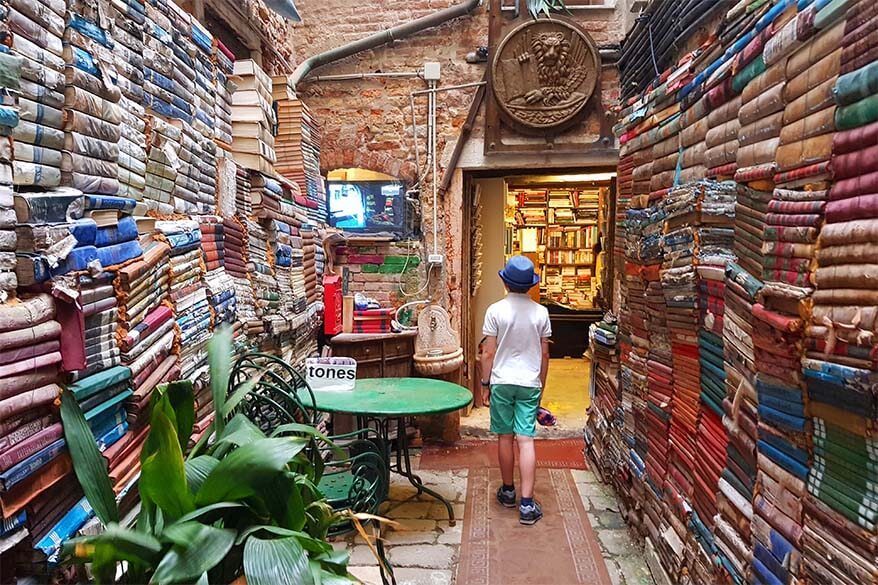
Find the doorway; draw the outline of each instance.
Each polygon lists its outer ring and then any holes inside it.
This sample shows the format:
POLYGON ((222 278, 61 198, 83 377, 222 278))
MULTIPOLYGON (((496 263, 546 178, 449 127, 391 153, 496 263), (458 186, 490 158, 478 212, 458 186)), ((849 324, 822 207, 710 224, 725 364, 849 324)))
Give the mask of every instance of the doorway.
MULTIPOLYGON (((549 373, 542 403, 557 419, 556 427, 539 427, 539 437, 581 437, 590 403, 591 364, 586 357, 589 325, 602 317, 605 298, 610 298, 608 275, 612 273, 608 262, 612 255, 615 177, 613 173, 582 172, 549 175, 513 174, 497 177, 472 177, 470 181, 472 204, 468 206, 471 217, 465 222, 473 227, 469 253, 472 294, 469 300, 469 353, 476 366, 473 373, 474 391, 478 390, 478 345, 482 338, 482 326, 487 308, 506 294, 497 273, 512 255, 520 254, 531 258, 541 278, 541 283, 531 291, 531 298, 549 309, 553 332, 549 373)), ((476 405, 469 417, 461 421, 463 435, 484 436, 489 428, 489 414, 476 391, 476 405)))

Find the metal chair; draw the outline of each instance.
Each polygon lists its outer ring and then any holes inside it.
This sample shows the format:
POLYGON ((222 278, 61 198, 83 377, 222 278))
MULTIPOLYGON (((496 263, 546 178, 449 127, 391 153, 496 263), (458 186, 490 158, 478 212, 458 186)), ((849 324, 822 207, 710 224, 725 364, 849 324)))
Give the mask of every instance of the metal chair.
MULTIPOLYGON (((231 370, 229 395, 247 381, 257 379, 254 386, 241 400, 234 410, 242 413, 268 436, 302 436, 312 440, 307 455, 319 473, 318 487, 332 507, 339 512, 376 514, 380 505, 388 497, 389 481, 388 456, 384 442, 375 430, 367 428, 340 435, 327 437, 332 445, 325 444, 301 426, 315 427, 317 416, 313 391, 304 378, 292 366, 276 356, 259 353, 247 353, 238 358, 231 370)), ((383 543, 378 538, 377 545, 383 583, 387 585, 396 583, 392 569, 384 553, 383 543)), ((350 519, 345 519, 330 527, 329 535, 334 536, 350 533, 356 528, 350 519)))

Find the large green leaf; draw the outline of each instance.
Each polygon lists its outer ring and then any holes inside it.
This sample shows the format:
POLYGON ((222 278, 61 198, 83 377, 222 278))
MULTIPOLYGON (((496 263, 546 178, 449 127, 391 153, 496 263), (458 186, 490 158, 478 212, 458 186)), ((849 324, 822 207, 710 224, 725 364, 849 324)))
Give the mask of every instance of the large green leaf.
POLYGON ((325 541, 316 538, 304 532, 287 529, 278 526, 264 525, 255 525, 239 532, 235 545, 240 545, 246 541, 250 536, 261 532, 267 532, 279 536, 296 538, 301 546, 307 551, 319 555, 331 553, 333 549, 331 545, 325 541))
POLYGON ((219 463, 219 460, 209 455, 204 455, 185 461, 184 466, 186 479, 191 493, 193 494, 197 493, 206 478, 219 463))
POLYGON ((265 540, 252 536, 245 542, 243 559, 244 571, 248 585, 313 585, 313 579, 310 568, 307 554, 295 537, 265 540))
POLYGON ((305 504, 300 489, 296 482, 297 473, 289 473, 278 474, 266 488, 262 490, 262 497, 272 517, 280 526, 293 530, 302 530, 306 525, 305 504))
POLYGON ((208 506, 200 507, 178 519, 176 523, 180 524, 197 520, 203 523, 213 524, 219 517, 227 515, 233 510, 242 511, 249 510, 245 504, 236 502, 219 502, 221 503, 212 504, 208 506))
POLYGON ((61 397, 61 405, 60 412, 63 425, 65 438, 73 463, 75 473, 86 497, 99 519, 106 525, 112 522, 118 522, 119 513, 107 468, 106 461, 97 448, 96 441, 79 405, 71 392, 63 391, 61 397))
POLYGON ((145 534, 122 527, 115 523, 111 523, 100 533, 93 536, 86 536, 65 541, 63 547, 65 554, 79 561, 90 561, 98 557, 111 558, 115 561, 122 561, 135 562, 147 564, 156 561, 160 554, 162 549, 161 543, 151 535, 145 534))
POLYGON ((301 452, 307 444, 307 440, 300 438, 265 438, 240 447, 225 457, 206 479, 197 494, 196 501, 199 506, 225 501, 236 501, 253 495, 260 486, 265 486, 284 470, 289 462, 301 452))
POLYGON ((226 400, 222 410, 223 415, 227 417, 233 412, 238 405, 256 386, 262 378, 265 372, 264 370, 253 377, 245 381, 234 389, 235 390, 230 394, 226 400))
POLYGON ((264 433, 243 414, 237 414, 230 420, 221 434, 211 448, 213 455, 217 457, 221 457, 233 448, 242 446, 258 440, 266 438, 264 433))
MULTIPOLYGON (((152 449, 145 456, 142 463, 141 476, 139 482, 139 490, 142 498, 155 503, 162 511, 167 521, 174 520, 193 510, 194 506, 187 482, 182 453, 175 426, 168 417, 165 409, 160 408, 152 413, 150 433, 143 450, 152 449)), ((168 401, 166 396, 158 404, 168 401)))
POLYGON ((235 539, 235 531, 208 526, 195 522, 187 522, 167 527, 162 536, 164 540, 170 541, 173 545, 160 562, 151 581, 159 584, 189 582, 199 579, 201 575, 220 563, 232 547, 235 539))
POLYGON ((229 388, 232 353, 232 329, 227 326, 223 326, 216 330, 207 347, 211 391, 215 412, 214 429, 218 437, 222 433, 225 421, 225 401, 229 388))
POLYGON ((164 390, 168 398, 170 407, 174 410, 174 421, 176 424, 178 436, 182 451, 186 449, 190 440, 195 420, 195 411, 194 390, 193 385, 191 380, 181 380, 168 383, 164 390))

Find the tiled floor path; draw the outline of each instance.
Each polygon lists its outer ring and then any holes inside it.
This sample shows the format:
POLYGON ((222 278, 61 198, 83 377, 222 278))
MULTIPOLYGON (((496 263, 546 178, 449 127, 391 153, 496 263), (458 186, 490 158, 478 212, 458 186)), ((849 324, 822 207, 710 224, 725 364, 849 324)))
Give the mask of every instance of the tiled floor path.
MULTIPOLYGON (((385 542, 399 585, 454 585, 463 526, 468 520, 463 518, 468 469, 452 471, 419 471, 425 483, 452 501, 459 520, 454 528, 447 524, 445 508, 428 497, 417 497, 414 489, 403 480, 395 477, 391 485, 390 500, 382 511, 384 515, 398 522, 399 526, 385 530, 385 542)), ((612 581, 616 585, 654 585, 643 556, 641 547, 634 543, 620 514, 611 489, 601 484, 592 472, 572 470, 572 473, 590 521, 597 534, 612 581)), ((368 585, 381 585, 377 563, 367 545, 357 536, 335 542, 335 547, 351 549, 350 572, 368 585)))

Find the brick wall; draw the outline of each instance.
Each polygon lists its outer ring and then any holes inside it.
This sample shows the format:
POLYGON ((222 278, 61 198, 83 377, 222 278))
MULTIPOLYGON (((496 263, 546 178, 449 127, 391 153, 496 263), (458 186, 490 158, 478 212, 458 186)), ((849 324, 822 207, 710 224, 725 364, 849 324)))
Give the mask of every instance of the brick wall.
POLYGON ((335 266, 337 274, 342 274, 345 269, 350 272, 350 295, 360 292, 375 299, 384 306, 398 306, 414 298, 407 298, 400 290, 400 283, 407 294, 416 293, 422 286, 422 279, 425 273, 421 260, 421 244, 417 241, 394 243, 350 243, 335 248, 335 266))
MULTIPOLYGON (((425 88, 424 82, 417 79, 370 79, 366 80, 306 82, 300 87, 301 94, 323 126, 322 167, 324 172, 340 167, 357 166, 412 180, 416 175, 409 96, 412 91, 425 88)), ((439 61, 442 71, 441 85, 458 85, 482 80, 487 65, 466 63, 466 54, 488 43, 488 17, 486 3, 474 13, 400 41, 391 47, 383 47, 356 55, 316 70, 315 75, 348 73, 420 71, 425 61, 439 61)), ((292 27, 291 40, 296 61, 449 6, 459 0, 384 0, 365 4, 343 0, 296 0, 304 21, 292 27)), ((574 17, 599 45, 620 42, 631 19, 624 0, 614 9, 575 12, 574 17)), ((446 142, 455 140, 466 118, 474 90, 466 89, 441 94, 438 124, 439 150, 442 154, 446 142)), ((605 68, 601 80, 604 103, 613 103, 618 96, 618 75, 614 68, 605 68)), ((423 158, 425 141, 426 98, 422 97, 415 103, 420 126, 420 150, 423 158)), ((579 130, 593 132, 599 121, 593 115, 579 130)), ((483 135, 483 124, 477 124, 474 135, 483 135)))

